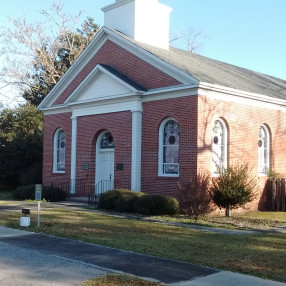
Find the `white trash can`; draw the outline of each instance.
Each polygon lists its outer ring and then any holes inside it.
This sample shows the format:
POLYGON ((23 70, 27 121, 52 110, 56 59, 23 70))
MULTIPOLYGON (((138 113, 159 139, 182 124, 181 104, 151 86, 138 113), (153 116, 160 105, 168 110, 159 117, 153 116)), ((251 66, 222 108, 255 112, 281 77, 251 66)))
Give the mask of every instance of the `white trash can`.
POLYGON ((25 227, 31 226, 30 225, 30 217, 21 217, 20 220, 20 226, 25 227))

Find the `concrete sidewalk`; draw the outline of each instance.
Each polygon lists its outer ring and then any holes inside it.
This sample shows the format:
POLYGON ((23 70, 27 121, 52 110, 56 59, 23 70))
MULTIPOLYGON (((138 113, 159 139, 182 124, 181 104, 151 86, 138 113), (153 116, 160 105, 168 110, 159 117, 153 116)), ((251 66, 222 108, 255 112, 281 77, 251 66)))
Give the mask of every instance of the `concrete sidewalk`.
POLYGON ((75 285, 80 282, 106 273, 110 271, 121 272, 148 279, 161 282, 168 285, 189 286, 225 285, 230 286, 242 285, 257 286, 281 286, 286 284, 257 278, 230 272, 222 271, 201 266, 148 256, 135 253, 61 238, 2 227, 0 227, 0 285, 6 286, 15 285, 75 285))

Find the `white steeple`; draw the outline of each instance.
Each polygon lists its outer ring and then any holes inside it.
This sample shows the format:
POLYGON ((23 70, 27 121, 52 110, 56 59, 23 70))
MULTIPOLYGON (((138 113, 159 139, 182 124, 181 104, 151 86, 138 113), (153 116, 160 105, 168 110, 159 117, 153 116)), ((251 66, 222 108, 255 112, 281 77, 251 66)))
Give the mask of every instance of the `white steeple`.
POLYGON ((172 8, 158 2, 158 0, 118 0, 114 3, 101 9, 105 14, 105 20, 104 25, 109 28, 115 29, 123 33, 137 41, 165 49, 169 49, 169 16, 172 8))

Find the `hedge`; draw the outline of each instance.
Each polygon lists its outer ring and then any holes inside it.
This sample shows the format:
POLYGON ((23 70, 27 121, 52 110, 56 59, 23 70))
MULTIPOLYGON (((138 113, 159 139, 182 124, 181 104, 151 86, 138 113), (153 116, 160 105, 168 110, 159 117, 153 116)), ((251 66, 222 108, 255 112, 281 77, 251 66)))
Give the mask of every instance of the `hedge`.
POLYGON ((169 196, 159 195, 149 195, 141 197, 137 200, 133 206, 133 211, 141 214, 148 215, 174 215, 178 213, 179 211, 179 205, 178 201, 174 198, 169 196))
POLYGON ((124 191, 126 192, 121 192, 116 201, 115 202, 114 207, 115 207, 114 209, 121 212, 131 212, 136 201, 141 197, 145 195, 144 193, 138 192, 128 191, 124 191))
MULTIPOLYGON (((62 190, 59 188, 48 186, 43 186, 42 189, 42 198, 52 202, 61 201, 65 200, 66 198, 66 193, 62 190)), ((25 200, 29 199, 34 200, 35 198, 35 185, 29 185, 27 186, 20 186, 15 189, 12 194, 14 199, 19 200, 25 200)))
POLYGON ((98 207, 103 209, 120 211, 121 212, 132 212, 139 213, 145 215, 176 215, 179 211, 179 204, 177 200, 169 196, 159 195, 146 195, 140 192, 134 192, 129 190, 123 189, 118 189, 104 192, 100 198, 98 207))

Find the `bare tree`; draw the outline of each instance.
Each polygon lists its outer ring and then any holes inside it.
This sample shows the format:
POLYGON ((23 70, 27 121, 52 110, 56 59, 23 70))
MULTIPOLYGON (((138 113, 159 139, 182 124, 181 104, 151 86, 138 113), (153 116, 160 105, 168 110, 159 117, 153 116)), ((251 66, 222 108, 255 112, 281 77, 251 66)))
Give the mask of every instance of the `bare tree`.
POLYGON ((33 23, 29 23, 25 17, 18 19, 10 19, 11 23, 11 27, 2 27, 0 34, 0 57, 2 64, 0 68, 0 82, 1 86, 11 86, 27 100, 34 104, 38 105, 82 52, 95 35, 99 29, 99 26, 95 24, 92 18, 87 18, 79 29, 79 24, 82 14, 82 10, 76 15, 70 15, 64 12, 63 4, 61 2, 54 3, 48 11, 44 10, 40 12, 43 17, 42 22, 33 23))
POLYGON ((193 53, 198 52, 201 47, 202 49, 202 41, 205 36, 201 31, 196 30, 192 28, 189 28, 188 30, 181 32, 171 32, 170 37, 170 44, 175 47, 183 49, 193 53))

